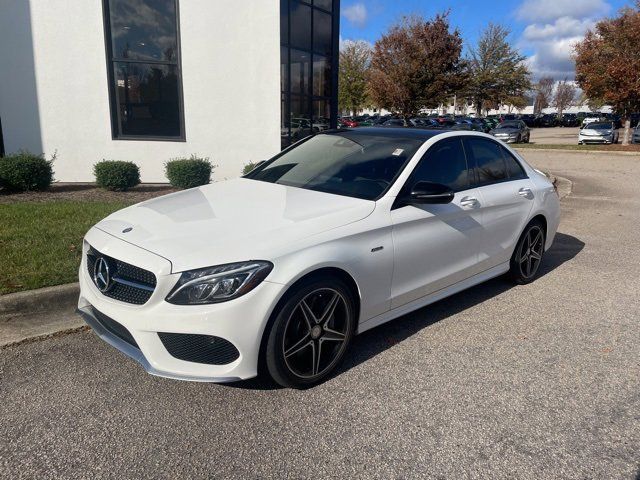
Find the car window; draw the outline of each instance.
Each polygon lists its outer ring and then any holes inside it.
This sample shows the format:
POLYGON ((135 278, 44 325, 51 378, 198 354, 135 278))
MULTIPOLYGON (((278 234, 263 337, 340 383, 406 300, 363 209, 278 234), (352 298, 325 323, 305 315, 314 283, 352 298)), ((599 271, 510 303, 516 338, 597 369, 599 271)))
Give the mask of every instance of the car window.
POLYGON ((506 168, 510 179, 514 180, 527 178, 527 174, 517 159, 515 159, 511 153, 507 151, 503 146, 501 148, 504 158, 506 164, 506 168))
POLYGON ((449 139, 440 141, 430 147, 414 170, 404 189, 410 189, 417 181, 426 181, 445 185, 455 191, 465 190, 469 187, 469 177, 467 163, 464 150, 461 139, 458 138, 454 139, 449 139))
POLYGON ((508 177, 500 145, 492 141, 481 138, 467 138, 469 150, 475 161, 475 168, 477 181, 479 186, 493 183, 507 179, 508 177))
POLYGON ((319 134, 288 150, 249 173, 245 178, 336 194, 371 200, 378 198, 386 191, 410 159, 424 142, 424 138, 409 138, 386 136, 352 134, 348 132, 328 134, 319 134))

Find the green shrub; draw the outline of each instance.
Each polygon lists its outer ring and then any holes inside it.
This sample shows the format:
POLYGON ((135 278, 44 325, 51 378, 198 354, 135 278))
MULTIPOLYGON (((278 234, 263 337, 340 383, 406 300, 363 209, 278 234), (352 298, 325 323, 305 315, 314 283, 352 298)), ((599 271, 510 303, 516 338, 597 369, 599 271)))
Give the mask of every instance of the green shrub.
POLYGON ((178 159, 173 159, 165 164, 166 175, 171 185, 177 188, 184 189, 192 188, 210 183, 212 171, 215 167, 211 164, 208 158, 200 158, 193 154, 190 158, 178 159))
POLYGON ((243 168, 242 175, 246 175, 253 170, 257 166, 257 162, 251 162, 243 166, 243 168))
POLYGON ((51 160, 46 160, 44 155, 36 155, 25 151, 20 152, 0 158, 0 187, 5 190, 11 192, 18 192, 36 190, 45 190, 50 187, 53 180, 53 170, 52 165, 55 159, 55 154, 51 160))
POLYGON ((97 185, 105 189, 115 191, 124 191, 130 188, 134 187, 140 183, 140 175, 139 168, 136 164, 132 162, 112 160, 104 160, 94 165, 94 173, 97 185))

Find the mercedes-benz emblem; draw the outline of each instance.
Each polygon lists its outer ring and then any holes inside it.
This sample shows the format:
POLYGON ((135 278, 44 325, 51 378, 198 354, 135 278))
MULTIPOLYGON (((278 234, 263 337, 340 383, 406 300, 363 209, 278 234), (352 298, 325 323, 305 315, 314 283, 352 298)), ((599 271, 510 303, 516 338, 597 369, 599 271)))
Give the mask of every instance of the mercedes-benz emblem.
POLYGON ((99 257, 96 261, 94 267, 94 271, 93 278, 96 285, 98 289, 102 292, 107 292, 111 288, 112 284, 110 273, 109 265, 107 261, 104 257, 99 257))

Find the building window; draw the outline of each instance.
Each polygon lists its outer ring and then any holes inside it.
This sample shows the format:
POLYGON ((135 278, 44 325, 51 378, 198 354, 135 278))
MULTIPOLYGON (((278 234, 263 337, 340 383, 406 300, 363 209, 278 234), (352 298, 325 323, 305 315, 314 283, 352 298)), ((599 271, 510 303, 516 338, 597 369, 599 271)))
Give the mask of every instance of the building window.
POLYGON ((337 117, 338 32, 339 28, 339 0, 280 0, 281 40, 281 139, 283 148, 296 141, 312 133, 336 127, 337 117))
POLYGON ((181 141, 185 139, 183 109, 177 0, 103 0, 111 114, 112 132, 113 139, 174 140, 181 141))

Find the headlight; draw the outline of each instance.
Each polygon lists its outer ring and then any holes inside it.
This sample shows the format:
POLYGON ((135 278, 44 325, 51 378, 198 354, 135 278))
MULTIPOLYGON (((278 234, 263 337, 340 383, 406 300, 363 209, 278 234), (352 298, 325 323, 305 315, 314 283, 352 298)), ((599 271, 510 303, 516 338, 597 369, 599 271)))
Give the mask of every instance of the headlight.
POLYGON ((250 261, 217 266, 183 272, 178 282, 166 298, 167 302, 179 305, 197 305, 217 303, 227 301, 241 296, 252 290, 264 280, 273 268, 273 264, 265 261, 250 261))

